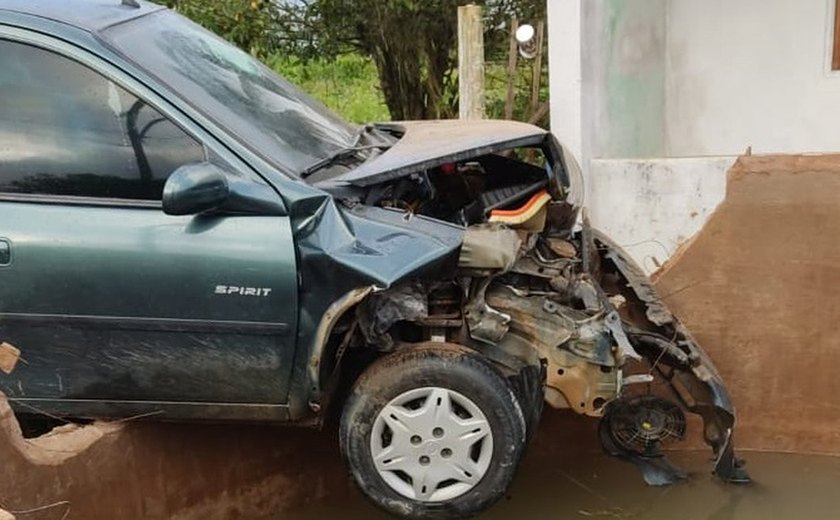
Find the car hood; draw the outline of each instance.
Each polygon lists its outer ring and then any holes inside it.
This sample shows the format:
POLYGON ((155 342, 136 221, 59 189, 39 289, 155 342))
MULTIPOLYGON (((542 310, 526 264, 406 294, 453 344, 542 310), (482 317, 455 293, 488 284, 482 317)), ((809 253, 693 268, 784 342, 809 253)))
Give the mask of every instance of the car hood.
POLYGON ((414 121, 377 124, 377 128, 402 136, 395 144, 382 154, 370 159, 351 171, 315 185, 326 187, 347 185, 369 186, 401 177, 448 162, 453 162, 510 148, 540 144, 548 132, 536 126, 520 122, 497 120, 435 120, 431 121, 414 121))

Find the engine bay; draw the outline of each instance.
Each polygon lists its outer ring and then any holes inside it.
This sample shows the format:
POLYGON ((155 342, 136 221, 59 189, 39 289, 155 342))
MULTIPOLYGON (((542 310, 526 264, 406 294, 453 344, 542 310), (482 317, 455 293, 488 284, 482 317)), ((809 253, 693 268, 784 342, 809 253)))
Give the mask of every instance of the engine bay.
POLYGON ((491 154, 472 160, 455 163, 445 163, 435 168, 371 188, 364 199, 365 205, 399 209, 407 212, 426 216, 464 226, 468 226, 485 222, 493 211, 514 207, 535 193, 546 188, 548 182, 545 167, 521 161, 499 154, 491 154))
POLYGON ((662 459, 662 447, 685 437, 685 411, 700 414, 706 422, 705 437, 716 453, 715 472, 729 482, 749 480, 732 448, 733 410, 714 366, 675 317, 667 311, 644 273, 610 240, 594 230, 569 195, 572 187, 557 182, 557 169, 566 167, 561 159, 535 153, 535 149, 514 149, 443 164, 367 188, 362 203, 403 213, 409 223, 414 214, 460 226, 465 230, 455 269, 441 271, 437 276, 416 278, 374 293, 357 309, 354 326, 361 332, 355 341, 348 335, 344 347, 375 348, 383 353, 427 342, 462 344, 483 353, 513 374, 527 367, 544 372, 543 399, 549 406, 601 419, 601 440, 608 452, 637 464, 650 484, 677 482, 685 475, 662 459))

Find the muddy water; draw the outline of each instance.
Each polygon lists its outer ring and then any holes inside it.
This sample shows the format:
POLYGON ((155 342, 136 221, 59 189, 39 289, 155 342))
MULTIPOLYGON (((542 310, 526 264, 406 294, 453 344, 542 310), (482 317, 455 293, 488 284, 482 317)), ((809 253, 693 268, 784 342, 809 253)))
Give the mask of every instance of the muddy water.
MULTIPOLYGON (((834 519, 840 516, 840 458, 798 455, 747 453, 748 466, 757 483, 749 486, 726 486, 707 475, 708 455, 704 452, 685 452, 672 454, 671 460, 693 474, 684 484, 661 488, 646 487, 632 467, 593 451, 582 454, 546 454, 532 450, 525 461, 507 499, 482 516, 480 520, 498 520, 516 518, 574 519, 717 520, 834 519)), ((390 517, 371 506, 352 488, 330 502, 314 505, 283 515, 283 520, 311 520, 332 519, 351 520, 386 519, 390 517)))

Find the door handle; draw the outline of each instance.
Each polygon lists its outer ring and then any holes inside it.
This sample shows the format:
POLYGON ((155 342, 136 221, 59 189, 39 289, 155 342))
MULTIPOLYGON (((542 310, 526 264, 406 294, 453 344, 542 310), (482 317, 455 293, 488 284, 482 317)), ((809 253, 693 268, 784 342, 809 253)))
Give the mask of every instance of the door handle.
POLYGON ((11 264, 12 257, 11 252, 11 244, 9 240, 0 238, 0 266, 7 266, 11 264))

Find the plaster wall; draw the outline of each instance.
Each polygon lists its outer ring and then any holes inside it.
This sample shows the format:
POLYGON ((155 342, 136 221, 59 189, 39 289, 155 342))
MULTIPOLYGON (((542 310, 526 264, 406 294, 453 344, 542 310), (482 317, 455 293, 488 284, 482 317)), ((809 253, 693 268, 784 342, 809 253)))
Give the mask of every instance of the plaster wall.
POLYGON ((840 73, 830 71, 830 51, 833 35, 834 0, 703 0, 669 0, 667 19, 667 56, 665 97, 667 126, 667 156, 729 155, 742 153, 749 145, 757 153, 833 152, 840 150, 840 73))
POLYGON ((586 202, 594 225, 616 237, 648 271, 652 271, 701 228, 710 212, 722 201, 726 183, 724 173, 735 157, 751 146, 753 153, 831 152, 840 150, 836 136, 840 131, 840 72, 829 71, 833 36, 834 0, 707 0, 548 0, 552 119, 552 129, 580 160, 584 171, 586 202))

